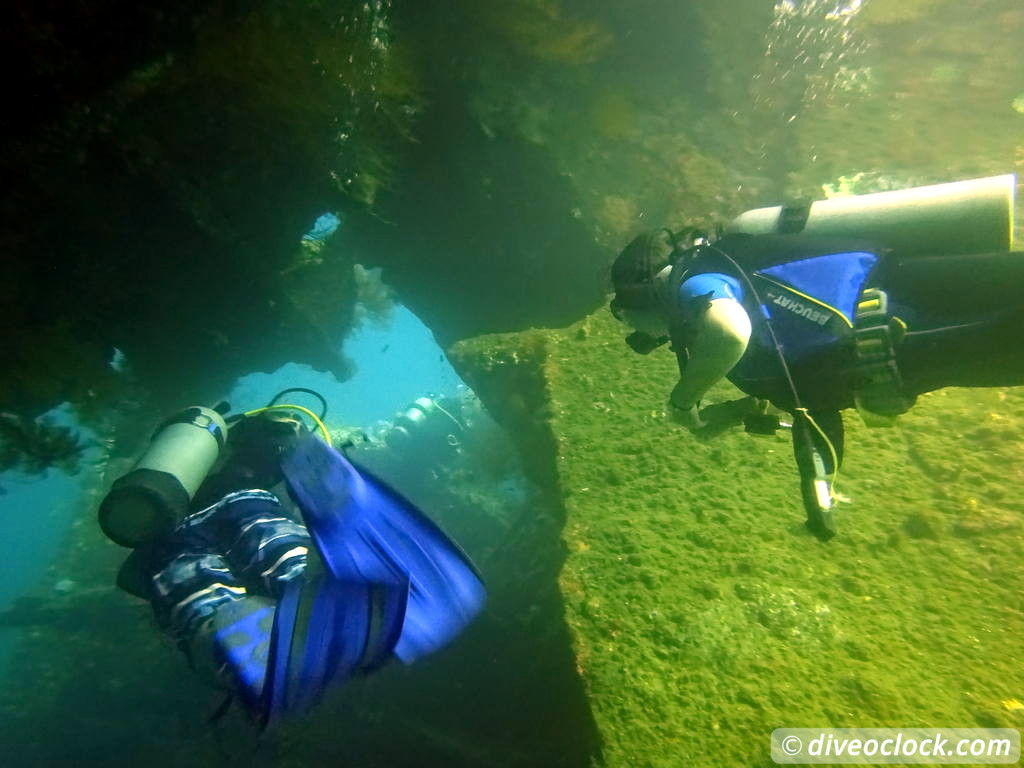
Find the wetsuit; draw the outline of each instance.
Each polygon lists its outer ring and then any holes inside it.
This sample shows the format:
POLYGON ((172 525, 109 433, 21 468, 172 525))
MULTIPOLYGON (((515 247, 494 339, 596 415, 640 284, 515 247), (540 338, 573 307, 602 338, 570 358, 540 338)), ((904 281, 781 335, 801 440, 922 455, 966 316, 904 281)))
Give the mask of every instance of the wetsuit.
POLYGON ((1024 356, 1021 349, 1021 338, 1024 331, 1024 252, 1001 253, 902 259, 894 258, 882 261, 870 282, 889 295, 890 312, 907 322, 907 332, 897 351, 897 361, 907 392, 915 395, 949 386, 968 387, 1014 386, 1024 384, 1024 356))
POLYGON ((251 594, 279 599, 284 584, 301 576, 305 569, 310 540, 306 527, 291 517, 274 494, 256 489, 230 493, 217 503, 186 518, 171 535, 160 542, 152 559, 152 584, 151 599, 158 622, 173 637, 181 642, 187 641, 201 623, 222 605, 239 600, 251 594))
POLYGON ((158 622, 179 644, 198 673, 231 691, 262 726, 275 717, 307 711, 315 706, 328 686, 376 669, 392 658, 408 664, 450 643, 482 609, 486 592, 472 561, 416 507, 369 472, 355 466, 320 438, 302 430, 284 451, 274 450, 283 442, 265 434, 268 427, 256 423, 256 451, 240 443, 223 469, 206 480, 196 496, 195 510, 171 532, 129 556, 119 575, 119 585, 152 603, 158 622), (252 485, 262 477, 266 487, 288 489, 279 495, 252 485))
POLYGON ((907 398, 948 386, 1011 386, 1024 384, 1024 358, 1018 343, 1024 323, 1024 252, 903 258, 884 254, 870 244, 789 236, 732 236, 719 241, 680 267, 675 279, 676 304, 671 334, 683 371, 686 364, 686 340, 691 323, 712 298, 733 298, 744 306, 754 329, 746 352, 727 378, 747 394, 767 399, 782 409, 791 410, 795 402, 769 330, 774 330, 802 404, 813 411, 840 410, 852 406, 859 379, 853 345, 854 306, 864 288, 878 288, 888 295, 890 316, 898 318, 907 328, 894 353, 907 398), (761 301, 751 295, 750 277, 761 301))
POLYGON ((823 468, 813 466, 809 453, 801 449, 801 441, 818 449, 828 476, 838 469, 843 452, 843 425, 839 411, 852 406, 867 377, 854 345, 858 303, 866 289, 880 289, 889 300, 884 322, 892 321, 904 330, 893 346, 894 393, 909 407, 918 394, 948 386, 1008 386, 1024 384, 1024 360, 1018 341, 1024 321, 1024 254, 1017 253, 901 258, 867 243, 791 236, 734 236, 688 251, 673 270, 671 336, 683 378, 688 361, 688 342, 701 314, 713 299, 731 299, 742 305, 752 324, 747 350, 726 377, 741 390, 791 412, 805 407, 813 429, 794 430, 794 448, 807 510, 815 506, 813 481, 823 468))

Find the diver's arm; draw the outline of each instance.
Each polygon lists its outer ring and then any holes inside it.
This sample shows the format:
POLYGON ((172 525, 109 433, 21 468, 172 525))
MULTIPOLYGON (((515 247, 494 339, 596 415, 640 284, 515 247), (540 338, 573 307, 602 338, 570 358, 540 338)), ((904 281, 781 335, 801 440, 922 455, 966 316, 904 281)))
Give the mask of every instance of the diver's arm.
POLYGON ((685 370, 670 396, 671 405, 683 411, 692 412, 706 392, 729 372, 745 352, 751 333, 750 319, 740 302, 731 298, 717 298, 710 301, 705 311, 694 322, 696 326, 691 342, 688 346, 689 357, 685 370))

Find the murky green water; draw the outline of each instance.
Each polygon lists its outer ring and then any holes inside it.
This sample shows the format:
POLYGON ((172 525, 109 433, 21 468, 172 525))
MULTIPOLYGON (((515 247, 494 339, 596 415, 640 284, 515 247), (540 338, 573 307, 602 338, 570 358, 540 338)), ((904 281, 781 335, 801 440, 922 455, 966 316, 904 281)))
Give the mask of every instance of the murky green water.
MULTIPOLYGON (((320 765, 399 766, 768 765, 768 735, 780 726, 1024 726, 1022 562, 1024 405, 1020 388, 930 395, 896 431, 851 430, 846 487, 855 500, 841 535, 828 549, 801 537, 787 446, 738 435, 710 447, 685 440, 657 415, 674 378, 670 359, 626 360, 617 331, 599 306, 606 269, 618 247, 649 226, 713 225, 754 207, 1009 173, 1024 170, 1024 5, 1018 0, 785 0, 585 2, 581 0, 434 0, 421 3, 277 3, 265 18, 193 59, 177 76, 202 77, 208 68, 236 83, 258 78, 277 114, 298 115, 296 145, 310 142, 353 209, 356 249, 386 243, 376 257, 413 307, 448 342, 466 328, 508 331, 574 323, 568 330, 472 341, 452 355, 516 441, 536 495, 534 516, 503 521, 501 546, 479 544, 492 596, 488 612, 450 649, 423 664, 359 681, 329 699, 315 716, 259 738, 234 714, 213 730, 204 721, 217 699, 188 676, 175 649, 158 638, 144 609, 108 588, 121 555, 102 540, 85 508, 53 572, 86 586, 64 619, 30 628, 0 697, 4 750, 28 765, 320 765), (293 82, 293 65, 252 72, 244 65, 253 51, 279 51, 274 60, 289 63, 304 35, 322 69, 317 82, 293 82)), ((461 472, 449 473, 463 502, 483 492, 461 472)), ((487 499, 490 524, 502 516, 487 499)))

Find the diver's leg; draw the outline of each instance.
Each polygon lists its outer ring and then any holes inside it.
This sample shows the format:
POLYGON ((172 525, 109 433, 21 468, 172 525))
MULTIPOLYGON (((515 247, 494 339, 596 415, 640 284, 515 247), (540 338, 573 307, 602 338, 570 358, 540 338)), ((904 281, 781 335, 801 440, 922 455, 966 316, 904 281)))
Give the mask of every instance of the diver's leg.
POLYGON ((968 254, 900 259, 885 261, 871 279, 871 284, 885 291, 891 300, 927 318, 938 320, 962 317, 966 311, 976 311, 981 314, 1021 305, 1024 300, 1020 289, 1024 286, 1024 252, 998 252, 987 254, 968 254))
POLYGON ((1018 386, 1024 384, 1024 355, 1021 351, 1021 335, 1024 330, 1024 305, 984 318, 915 330, 908 330, 897 352, 897 362, 907 393, 915 395, 949 386, 970 387, 1018 386))
POLYGON ((301 577, 306 567, 308 550, 311 545, 309 534, 304 526, 291 519, 276 496, 266 491, 252 490, 229 494, 220 503, 215 522, 214 534, 232 569, 251 590, 274 598, 279 597, 284 583, 301 577))
POLYGON ((841 412, 833 410, 822 410, 810 409, 809 414, 820 431, 818 435, 818 441, 822 449, 828 464, 827 471, 831 474, 835 474, 841 466, 843 456, 845 432, 841 412))
POLYGON ((258 712, 267 671, 270 642, 275 617, 276 603, 272 598, 250 594, 243 598, 221 605, 201 623, 187 640, 186 651, 194 669, 210 683, 229 689, 240 695, 250 711, 258 712))
MULTIPOLYGON (((177 642, 197 675, 209 685, 227 690, 239 690, 248 699, 260 696, 265 672, 269 634, 273 619, 273 600, 249 593, 221 554, 199 548, 170 554, 152 577, 151 599, 158 621, 177 642)), ((179 537, 179 543, 193 543, 179 537)))
POLYGON ((884 264, 872 281, 888 294, 894 313, 907 323, 907 331, 897 348, 897 361, 907 394, 913 396, 947 386, 1014 386, 1024 384, 1024 356, 1019 353, 1024 313, 1024 253, 1007 252, 908 259, 884 264))
POLYGON ((801 495, 807 517, 807 526, 819 539, 828 540, 837 533, 833 513, 834 500, 832 490, 833 478, 842 460, 844 436, 841 414, 836 411, 817 411, 809 412, 799 410, 793 413, 793 450, 800 478, 801 495))
POLYGON ((158 623, 177 641, 186 641, 200 624, 222 605, 239 599, 248 594, 244 584, 233 572, 224 556, 208 547, 203 542, 184 535, 177 535, 163 543, 151 577, 151 601, 158 623))
POLYGON ((302 574, 309 539, 305 529, 288 519, 275 495, 259 490, 230 493, 216 504, 191 516, 160 548, 152 581, 153 603, 159 620, 179 643, 194 669, 209 683, 238 691, 250 707, 258 707, 265 676, 270 633, 274 618, 275 604, 282 583, 302 574))

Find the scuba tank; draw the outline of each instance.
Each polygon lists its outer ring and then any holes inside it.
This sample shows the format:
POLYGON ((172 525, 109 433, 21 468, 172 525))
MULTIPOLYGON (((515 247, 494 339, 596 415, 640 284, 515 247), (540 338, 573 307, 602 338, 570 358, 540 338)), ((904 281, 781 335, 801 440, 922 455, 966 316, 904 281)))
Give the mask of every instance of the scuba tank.
MULTIPOLYGON (((1007 253, 1012 247, 1015 175, 1005 175, 881 193, 817 201, 807 205, 762 208, 741 213, 717 234, 794 235, 869 242, 900 257, 1007 253)), ((761 311, 769 344, 774 348, 794 404, 792 434, 808 528, 822 541, 836 536, 834 485, 842 451, 804 408, 765 304, 751 278, 753 270, 742 266, 720 249, 718 253, 729 263, 761 311)), ((899 327, 889 322, 884 291, 858 290, 852 318, 858 357, 865 371, 894 370, 892 344, 899 327)), ((873 382, 879 392, 862 390, 855 396, 861 414, 872 411, 888 419, 908 409, 913 401, 892 395, 899 390, 899 380, 876 373, 873 382)), ((775 415, 755 413, 742 417, 748 433, 773 434, 781 424, 775 415)), ((672 284, 674 291, 686 275, 686 264, 675 255, 678 275, 672 284)))
POLYGON ((805 234, 817 236, 846 237, 871 241, 891 249, 898 255, 946 255, 1010 251, 1012 240, 1015 175, 1006 175, 926 186, 902 190, 821 200, 808 205, 778 206, 751 210, 739 215, 725 227, 724 233, 769 234, 805 234))
POLYGON ((417 399, 407 408, 396 415, 393 425, 385 435, 385 442, 392 449, 398 451, 410 450, 414 444, 425 441, 443 441, 450 446, 458 445, 456 434, 462 431, 463 427, 459 420, 434 397, 422 397, 417 399))
POLYGON ((396 420, 396 425, 401 426, 407 429, 415 428, 419 425, 423 424, 438 408, 436 401, 430 397, 420 397, 414 401, 411 405, 401 412, 396 420))
MULTIPOLYGON (((912 188, 904 190, 821 200, 807 205, 764 208, 743 212, 725 227, 724 233, 802 235, 862 239, 891 251, 896 258, 938 255, 962 255, 1010 251, 1012 247, 1015 175, 1006 175, 912 188)), ((871 387, 862 387, 855 395, 858 410, 870 426, 887 423, 912 405, 913 399, 900 396, 900 382, 894 360, 893 333, 883 290, 865 289, 857 299, 853 321, 855 349, 860 370, 870 374, 871 387)), ((796 403, 792 433, 808 527, 819 539, 828 540, 836 533, 833 488, 839 458, 829 438, 800 405, 800 398, 790 376, 783 351, 769 322, 767 326, 796 403)), ((756 298, 756 291, 747 278, 748 286, 756 298)), ((764 426, 755 422, 755 430, 764 426)))
POLYGON ((404 410, 396 414, 392 428, 386 433, 385 440, 390 448, 401 451, 410 448, 414 441, 413 434, 420 430, 431 416, 435 409, 435 403, 430 397, 420 397, 404 410))
MULTIPOLYGON (((230 445, 233 463, 246 465, 255 482, 270 476, 291 431, 273 423, 259 423, 251 418, 275 410, 296 410, 306 413, 314 421, 328 445, 332 442, 322 421, 327 409, 326 402, 317 392, 293 387, 277 394, 267 406, 243 413, 225 417, 230 407, 226 402, 212 409, 200 406, 188 407, 159 425, 142 457, 129 472, 114 482, 99 508, 98 519, 103 532, 117 544, 132 548, 139 547, 169 533, 190 513, 193 500, 222 455, 226 445, 230 445), (307 392, 318 397, 324 406, 320 417, 302 406, 276 404, 280 396, 293 391, 307 392)), ((199 497, 208 495, 206 489, 199 497)))
POLYGON ((186 516, 192 498, 220 456, 226 441, 227 425, 221 413, 217 410, 195 405, 180 412, 163 423, 154 434, 146 451, 130 472, 118 479, 100 505, 99 524, 109 538, 122 546, 136 547, 172 530, 186 516))

